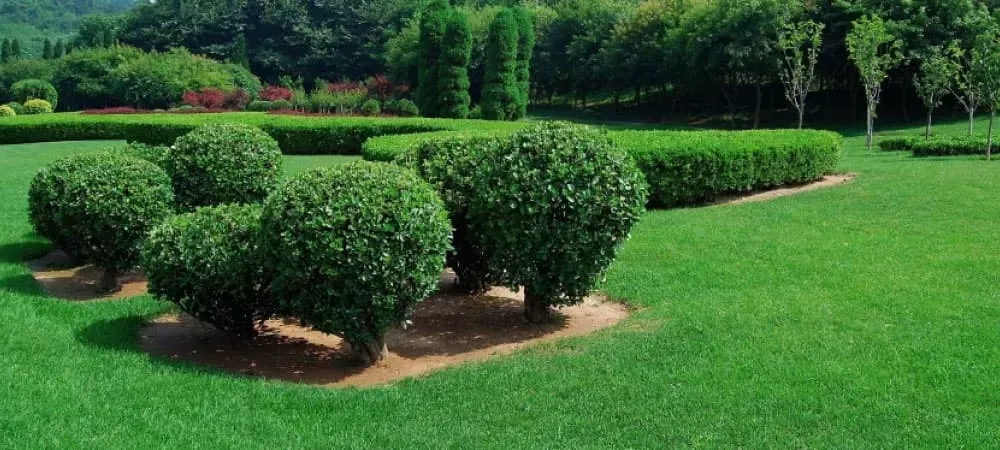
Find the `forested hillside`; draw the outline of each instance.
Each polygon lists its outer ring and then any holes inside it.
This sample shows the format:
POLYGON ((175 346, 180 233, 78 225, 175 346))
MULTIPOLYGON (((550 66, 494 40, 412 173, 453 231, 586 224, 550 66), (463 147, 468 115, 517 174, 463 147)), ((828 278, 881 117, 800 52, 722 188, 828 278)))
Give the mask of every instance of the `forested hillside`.
POLYGON ((78 24, 81 16, 98 13, 116 13, 127 9, 135 4, 137 0, 1 0, 0 5, 0 25, 26 25, 42 30, 54 32, 72 32, 78 24))

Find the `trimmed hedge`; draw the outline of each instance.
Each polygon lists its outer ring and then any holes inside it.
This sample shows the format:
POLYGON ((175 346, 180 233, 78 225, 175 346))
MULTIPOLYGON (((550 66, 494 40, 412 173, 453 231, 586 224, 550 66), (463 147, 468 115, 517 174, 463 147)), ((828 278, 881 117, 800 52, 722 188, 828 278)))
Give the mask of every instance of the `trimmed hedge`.
POLYGON ((986 152, 987 142, 985 138, 962 136, 950 136, 946 137, 933 137, 929 140, 922 140, 912 143, 910 149, 915 157, 940 156, 969 155, 985 155, 986 152))
POLYGON ((202 208, 193 213, 174 216, 153 229, 142 248, 141 257, 143 268, 149 279, 149 291, 155 296, 175 303, 183 311, 224 331, 243 336, 256 335, 255 321, 266 319, 272 311, 258 243, 259 239, 261 206, 257 205, 225 205, 217 207, 202 208))
POLYGON ((430 143, 456 140, 490 138, 500 138, 509 135, 511 131, 487 129, 488 130, 448 131, 443 131, 411 134, 382 136, 369 139, 362 146, 362 154, 365 160, 371 161, 392 162, 398 159, 416 151, 425 144, 430 143))
POLYGON ((257 127, 273 137, 285 154, 362 154, 362 143, 373 137, 437 131, 476 131, 486 129, 501 131, 514 131, 524 124, 448 119, 340 117, 298 117, 245 112, 231 113, 186 115, 168 114, 84 115, 76 113, 63 113, 32 117, 18 117, 0 122, 0 144, 85 140, 125 140, 153 145, 170 145, 178 138, 205 124, 239 123, 257 127))
POLYGON ((721 194, 743 192, 816 180, 833 171, 840 159, 842 151, 842 137, 835 133, 809 130, 762 130, 758 131, 627 131, 610 133, 611 140, 628 150, 644 173, 649 184, 649 205, 664 208, 708 202, 721 194))
POLYGON ((892 137, 887 137, 882 139, 877 143, 881 151, 911 151, 914 144, 923 140, 923 137, 911 136, 894 136, 892 137))
POLYGON ((155 146, 139 143, 128 143, 126 144, 110 147, 105 150, 110 153, 115 153, 138 158, 151 162, 165 171, 168 175, 172 173, 170 161, 170 148, 166 146, 155 146))

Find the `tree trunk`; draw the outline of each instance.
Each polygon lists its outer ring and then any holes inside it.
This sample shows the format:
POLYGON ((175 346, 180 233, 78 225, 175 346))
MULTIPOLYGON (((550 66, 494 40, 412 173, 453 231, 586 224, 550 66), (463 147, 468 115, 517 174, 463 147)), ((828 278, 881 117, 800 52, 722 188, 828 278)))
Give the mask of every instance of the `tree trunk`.
POLYGON ((544 298, 536 294, 529 288, 525 287, 525 308, 524 312, 526 320, 530 323, 538 324, 551 322, 551 311, 544 298))
POLYGON ((112 293, 119 292, 122 288, 122 287, 118 280, 118 272, 116 269, 108 268, 104 270, 104 271, 100 280, 100 290, 104 293, 112 293))
POLYGON ((356 349, 360 357, 365 365, 379 364, 384 362, 388 355, 388 350, 385 341, 385 335, 381 334, 374 340, 365 342, 357 345, 356 349))
POLYGON ((866 109, 866 149, 870 151, 872 149, 873 133, 873 118, 871 101, 868 99, 866 109))
POLYGON ((975 112, 975 108, 973 107, 974 108, 969 108, 968 113, 969 120, 968 129, 968 134, 970 137, 974 136, 974 130, 975 112))
POLYGON ((755 94, 756 92, 753 124, 752 128, 755 130, 759 128, 761 110, 762 96, 762 92, 761 83, 758 81, 755 86, 755 94))
POLYGON ((802 129, 803 128, 804 118, 804 104, 797 109, 798 111, 798 129, 802 129))
POLYGON ((991 108, 990 115, 988 131, 987 144, 986 160, 989 161, 991 160, 992 140, 992 133, 995 115, 995 108, 991 108))
POLYGON ((927 119, 925 129, 925 141, 929 140, 930 132, 932 124, 932 116, 933 110, 929 108, 928 107, 927 115, 927 119))

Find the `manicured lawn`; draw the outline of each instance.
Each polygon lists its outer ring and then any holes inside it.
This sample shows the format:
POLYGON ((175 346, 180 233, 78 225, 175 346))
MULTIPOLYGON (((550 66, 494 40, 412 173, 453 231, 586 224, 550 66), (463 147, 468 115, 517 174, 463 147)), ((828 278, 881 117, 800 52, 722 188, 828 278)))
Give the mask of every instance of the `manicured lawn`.
MULTIPOLYGON (((851 184, 763 203, 648 212, 607 277, 607 292, 641 308, 623 324, 595 336, 565 341, 383 388, 341 391, 237 378, 155 360, 135 350, 136 333, 142 322, 170 308, 147 297, 121 301, 72 304, 42 296, 21 262, 49 248, 32 233, 26 217, 26 190, 35 170, 59 156, 101 147, 100 142, 0 146, 0 318, 5 323, 0 338, 0 447, 185 448, 619 447, 707 446, 712 447, 990 447, 1000 441, 1000 286, 1000 241, 995 238, 1000 210, 1000 163, 968 157, 914 159, 903 153, 865 153, 862 137, 850 137, 842 170, 860 174, 851 184)), ((290 171, 344 160, 336 157, 297 157, 288 160, 290 171)), ((961 132, 962 123, 935 130, 961 132)))

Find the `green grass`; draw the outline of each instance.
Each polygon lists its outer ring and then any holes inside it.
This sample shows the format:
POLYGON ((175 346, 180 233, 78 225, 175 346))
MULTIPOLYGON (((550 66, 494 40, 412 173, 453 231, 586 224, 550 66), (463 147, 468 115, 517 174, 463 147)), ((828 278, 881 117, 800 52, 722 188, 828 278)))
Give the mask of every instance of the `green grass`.
MULTIPOLYGON (((590 337, 573 339, 375 389, 334 390, 237 378, 152 359, 134 349, 140 323, 168 309, 146 296, 125 301, 72 304, 42 296, 21 261, 48 250, 32 233, 25 214, 27 186, 36 169, 60 156, 101 146, 91 143, 0 146, 0 318, 5 325, 0 337, 0 447, 201 448, 617 447, 991 447, 1000 441, 1000 337, 999 241, 994 238, 999 211, 1000 165, 976 157, 914 158, 902 153, 864 152, 863 137, 851 137, 841 169, 859 174, 851 184, 755 204, 649 212, 607 277, 607 292, 642 308, 623 324, 590 337)), ((337 161, 295 158, 291 170, 337 161)), ((935 131, 960 133, 964 125, 957 123, 935 131)))

